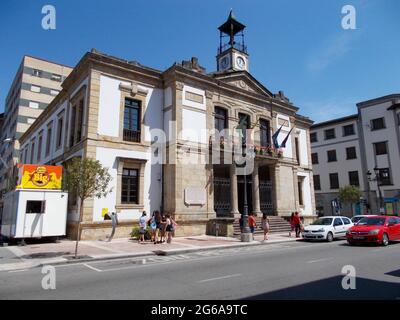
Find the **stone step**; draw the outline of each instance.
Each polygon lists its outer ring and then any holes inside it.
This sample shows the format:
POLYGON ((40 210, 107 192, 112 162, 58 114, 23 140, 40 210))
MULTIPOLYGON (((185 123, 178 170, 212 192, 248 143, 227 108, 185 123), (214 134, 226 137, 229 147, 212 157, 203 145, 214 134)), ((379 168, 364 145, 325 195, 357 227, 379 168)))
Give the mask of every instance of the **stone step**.
MULTIPOLYGON (((284 232, 288 232, 292 229, 291 228, 290 224, 283 218, 278 216, 268 216, 268 217, 270 224, 270 233, 284 232)), ((263 230, 260 228, 261 224, 261 217, 256 217, 256 222, 258 227, 256 228, 254 233, 257 234, 262 234, 263 230)), ((240 229, 239 220, 235 220, 234 225, 234 235, 238 235, 241 233, 240 229)))

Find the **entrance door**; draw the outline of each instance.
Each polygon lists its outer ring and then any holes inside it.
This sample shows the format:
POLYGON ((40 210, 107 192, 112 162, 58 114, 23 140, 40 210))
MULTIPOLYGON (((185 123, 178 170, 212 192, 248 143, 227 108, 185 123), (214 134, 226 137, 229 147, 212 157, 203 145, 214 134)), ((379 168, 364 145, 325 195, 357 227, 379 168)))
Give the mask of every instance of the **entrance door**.
POLYGON ((45 212, 45 201, 35 200, 26 200, 26 206, 24 224, 24 237, 41 237, 42 235, 43 224, 43 220, 45 212))
POLYGON ((214 165, 213 170, 214 179, 213 182, 214 206, 214 210, 216 213, 217 217, 225 217, 230 216, 231 209, 230 188, 230 183, 229 166, 219 165, 214 165))
MULTIPOLYGON (((244 176, 238 176, 238 201, 239 211, 242 215, 244 212, 244 176)), ((252 201, 252 177, 253 176, 250 175, 246 176, 246 180, 247 184, 246 183, 247 191, 247 198, 248 214, 253 212, 252 201)))

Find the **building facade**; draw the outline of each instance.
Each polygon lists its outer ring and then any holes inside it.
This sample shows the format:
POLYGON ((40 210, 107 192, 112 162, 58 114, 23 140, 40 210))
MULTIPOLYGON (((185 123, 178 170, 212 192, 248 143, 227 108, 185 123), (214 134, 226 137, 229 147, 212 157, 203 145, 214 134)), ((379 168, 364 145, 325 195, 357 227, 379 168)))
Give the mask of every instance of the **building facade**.
MULTIPOLYGON (((143 211, 160 210, 171 213, 179 225, 176 235, 194 235, 213 232, 216 221, 225 229, 224 233, 230 235, 233 231, 232 222, 244 212, 246 202, 250 213, 275 215, 287 217, 294 211, 301 211, 306 220, 315 218, 315 208, 311 164, 309 131, 312 121, 298 114, 298 109, 280 92, 274 95, 249 73, 247 48, 231 40, 245 28, 231 15, 219 29, 221 33, 232 31, 228 45, 221 44, 218 51, 216 72, 207 73, 195 58, 175 64, 163 72, 132 61, 127 61, 92 50, 86 53, 62 85, 63 89, 21 138, 21 162, 26 163, 64 164, 74 157, 89 157, 99 160, 112 174, 112 192, 105 198, 84 201, 81 239, 94 239, 103 237, 110 231, 111 223, 102 217, 102 210, 116 211, 120 217, 116 236, 127 236, 143 211), (279 150, 273 147, 272 135, 280 128, 277 140, 280 144, 288 136, 286 147, 279 150), (245 154, 245 162, 239 163, 229 158, 239 158, 245 154)), ((76 200, 69 196, 68 217, 68 234, 75 239, 79 208, 76 200)))
POLYGON ((19 139, 22 135, 39 116, 47 106, 61 90, 61 82, 71 73, 72 68, 59 64, 30 56, 25 55, 17 71, 5 101, 5 108, 2 129, 0 132, 0 155, 3 160, 0 165, 0 190, 3 193, 11 187, 9 177, 11 176, 14 165, 19 158, 20 145, 19 144, 19 139))
POLYGON ((357 103, 358 113, 350 116, 315 124, 311 128, 310 138, 312 149, 312 156, 316 202, 316 210, 322 215, 341 213, 350 216, 356 214, 375 213, 384 212, 399 215, 400 183, 400 173, 398 169, 400 165, 400 146, 399 131, 400 121, 399 94, 395 94, 357 103), (362 197, 359 202, 352 205, 338 203, 339 188, 347 185, 354 185, 359 187, 362 192, 362 197))

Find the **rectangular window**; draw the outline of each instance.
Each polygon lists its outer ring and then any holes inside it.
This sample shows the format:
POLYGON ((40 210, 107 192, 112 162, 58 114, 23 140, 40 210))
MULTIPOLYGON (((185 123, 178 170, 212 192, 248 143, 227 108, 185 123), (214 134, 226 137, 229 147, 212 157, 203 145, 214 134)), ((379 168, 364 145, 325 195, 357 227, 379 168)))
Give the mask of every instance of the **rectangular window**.
POLYGON ((57 124, 57 132, 56 143, 56 147, 57 149, 61 147, 63 138, 63 125, 64 115, 63 113, 59 116, 57 124))
POLYGON ((41 77, 42 75, 42 71, 37 69, 33 69, 32 74, 33 76, 37 77, 41 77))
POLYGON ((79 102, 78 106, 77 115, 77 123, 76 127, 77 131, 76 136, 76 143, 80 142, 82 138, 83 128, 83 112, 84 108, 83 104, 84 102, 82 98, 79 102))
POLYGON ((379 118, 373 119, 371 121, 371 130, 373 131, 382 129, 386 128, 384 118, 382 117, 383 118, 379 118))
POLYGON ((31 144, 31 148, 30 163, 32 164, 34 163, 35 145, 35 140, 32 140, 31 144))
POLYGON ((42 130, 39 134, 38 140, 38 144, 37 159, 37 163, 39 163, 41 159, 42 147, 43 136, 43 132, 42 130))
POLYGON ((28 147, 26 147, 26 149, 24 151, 24 163, 27 163, 28 161, 28 147))
POLYGON ((330 175, 329 173, 330 183, 330 189, 339 189, 339 180, 338 173, 331 173, 330 175))
POLYGON ((123 169, 122 178, 121 203, 134 204, 138 204, 138 181, 139 183, 138 170, 136 169, 129 169, 125 168, 123 169))
POLYGON ((312 160, 312 164, 317 164, 319 163, 318 158, 318 153, 312 153, 311 156, 312 160))
POLYGON ((27 123, 29 124, 33 124, 36 119, 32 118, 27 118, 27 123))
POLYGON ((51 95, 56 96, 60 93, 59 92, 58 90, 51 89, 50 92, 51 95))
POLYGON ((312 132, 314 133, 310 133, 310 141, 311 143, 318 142, 317 133, 318 132, 312 132))
POLYGON ((127 141, 136 142, 140 142, 141 130, 141 124, 140 119, 141 115, 140 108, 141 110, 140 101, 135 100, 126 98, 125 97, 124 115, 123 140, 127 141))
POLYGON ((335 162, 337 161, 336 150, 330 150, 326 152, 328 153, 327 154, 328 162, 335 162))
POLYGON ((270 122, 266 120, 262 119, 260 119, 260 143, 262 147, 266 147, 271 145, 270 128, 270 122))
POLYGON ((347 148, 346 149, 346 158, 347 160, 356 159, 357 157, 356 152, 356 148, 354 147, 349 147, 347 148))
POLYGON ((250 118, 249 116, 245 114, 239 113, 239 122, 238 129, 241 129, 242 131, 243 138, 246 140, 246 135, 247 131, 246 130, 250 128, 250 118))
POLYGON ((375 155, 383 155, 387 154, 387 143, 385 142, 377 142, 379 143, 374 143, 375 155))
POLYGON ((52 121, 48 126, 47 129, 46 144, 46 148, 45 155, 48 156, 50 154, 52 138, 52 123, 53 125, 52 121))
POLYGON ((391 181, 390 171, 389 168, 381 168, 383 169, 379 169, 379 184, 382 185, 390 185, 392 184, 391 181))
POLYGON ((72 106, 71 111, 70 129, 69 143, 69 147, 71 147, 74 145, 75 135, 75 129, 76 111, 76 107, 74 106, 72 106))
POLYGON ((347 174, 349 174, 349 184, 353 186, 360 186, 359 181, 359 176, 358 171, 351 171, 347 174))
POLYGON ((33 214, 44 214, 45 212, 45 207, 46 201, 28 200, 26 203, 26 213, 33 214))
POLYGON ((299 178, 298 183, 298 187, 299 201, 299 205, 302 206, 304 205, 303 196, 303 179, 301 178, 299 178))
POLYGON ((214 117, 215 125, 215 129, 219 131, 220 132, 223 130, 228 128, 227 113, 226 109, 220 108, 221 107, 216 107, 215 110, 215 119, 214 117))
POLYGON ((31 101, 29 103, 29 107, 32 108, 38 109, 39 107, 39 103, 31 101))
POLYGON ((40 86, 32 85, 31 86, 31 91, 33 92, 40 93, 41 89, 41 88, 40 86))
POLYGON ((296 136, 295 140, 295 144, 296 158, 297 163, 300 164, 300 153, 299 144, 299 140, 296 136))
POLYGON ((355 133, 354 129, 354 125, 352 124, 348 125, 343 126, 343 136, 347 136, 354 135, 355 133))
POLYGON ((333 128, 334 129, 330 129, 324 130, 325 138, 325 140, 335 139, 336 138, 335 133, 335 129, 333 128))
POLYGON ((315 190, 321 190, 320 177, 320 175, 313 175, 314 189, 315 190))
POLYGON ((62 78, 61 75, 56 74, 52 74, 51 76, 51 80, 61 82, 62 78))

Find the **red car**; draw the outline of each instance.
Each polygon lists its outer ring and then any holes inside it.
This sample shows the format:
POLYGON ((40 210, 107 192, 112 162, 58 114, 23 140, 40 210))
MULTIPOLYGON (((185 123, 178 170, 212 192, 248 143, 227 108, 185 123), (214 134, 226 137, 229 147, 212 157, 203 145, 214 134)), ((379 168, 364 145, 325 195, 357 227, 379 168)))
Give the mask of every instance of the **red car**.
POLYGON ((358 243, 365 243, 367 242, 380 244, 384 246, 388 245, 390 241, 396 240, 400 240, 400 218, 395 216, 369 216, 363 218, 355 225, 348 230, 346 234, 347 241, 351 245, 358 243))

